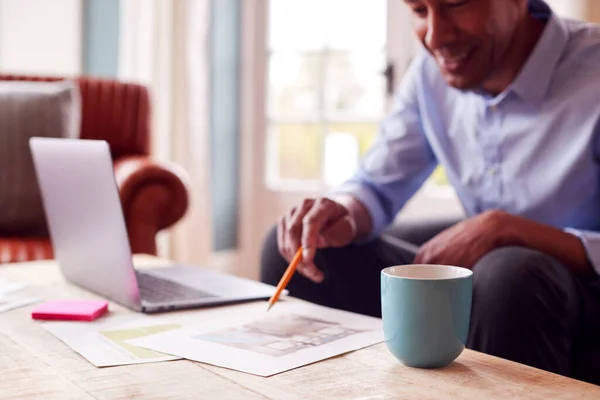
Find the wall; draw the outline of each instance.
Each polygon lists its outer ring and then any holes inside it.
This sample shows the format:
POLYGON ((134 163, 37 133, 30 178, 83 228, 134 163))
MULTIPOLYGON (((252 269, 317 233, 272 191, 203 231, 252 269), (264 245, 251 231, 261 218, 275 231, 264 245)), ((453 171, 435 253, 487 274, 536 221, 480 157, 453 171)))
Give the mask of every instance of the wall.
POLYGON ((600 23, 600 1, 596 0, 545 0, 553 9, 557 14, 569 18, 585 20, 591 22, 600 23))
POLYGON ((67 75, 87 74, 104 77, 116 77, 118 72, 120 0, 0 0, 0 71, 30 74, 67 75))
POLYGON ((586 10, 585 19, 591 22, 600 23, 600 1, 596 0, 588 0, 588 2, 586 10))
POLYGON ((73 75, 82 72, 82 4, 81 0, 0 0, 0 71, 5 72, 38 73, 57 75, 73 75))
POLYGON ((588 0, 546 0, 546 1, 558 15, 565 17, 570 18, 580 19, 583 14, 585 14, 586 2, 588 0))

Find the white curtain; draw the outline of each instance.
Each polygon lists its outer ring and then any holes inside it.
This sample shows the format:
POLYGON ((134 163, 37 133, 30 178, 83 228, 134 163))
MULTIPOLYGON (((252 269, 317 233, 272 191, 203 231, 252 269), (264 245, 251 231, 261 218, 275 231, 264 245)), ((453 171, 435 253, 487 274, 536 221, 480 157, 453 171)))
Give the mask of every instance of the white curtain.
POLYGON ((119 76, 123 80, 138 82, 148 86, 151 92, 153 123, 152 151, 155 159, 175 162, 186 170, 190 179, 190 209, 184 218, 176 227, 161 235, 159 242, 159 255, 182 262, 203 263, 209 259, 212 246, 209 195, 209 126, 208 81, 209 77, 208 42, 210 19, 210 0, 121 0, 121 30, 119 76))

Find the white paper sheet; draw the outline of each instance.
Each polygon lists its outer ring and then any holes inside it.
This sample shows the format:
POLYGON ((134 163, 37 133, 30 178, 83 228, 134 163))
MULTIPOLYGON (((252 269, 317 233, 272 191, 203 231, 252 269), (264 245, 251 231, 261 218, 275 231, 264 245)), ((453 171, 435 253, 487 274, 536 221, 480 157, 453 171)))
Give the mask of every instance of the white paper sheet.
POLYGON ((181 358, 138 347, 126 342, 127 340, 174 329, 182 327, 171 321, 143 316, 145 315, 126 315, 110 315, 91 322, 59 321, 50 321, 41 323, 43 327, 93 364, 98 367, 156 362, 173 360, 181 358))
POLYGON ((39 298, 23 294, 22 292, 26 287, 25 283, 13 282, 2 279, 0 279, 0 313, 26 306, 41 300, 39 298))
POLYGON ((25 284, 17 282, 13 282, 2 279, 0 279, 0 295, 6 295, 12 293, 13 293, 24 288, 25 288, 25 284))
POLYGON ((39 298, 32 297, 19 295, 8 295, 0 297, 0 313, 27 306, 28 305, 33 304, 39 301, 39 298))
POLYGON ((378 343, 383 341, 382 324, 380 319, 349 313, 301 302, 279 302, 270 312, 266 312, 267 303, 259 302, 249 306, 225 308, 218 313, 210 312, 198 315, 194 327, 187 327, 128 341, 129 343, 146 348, 175 355, 192 360, 211 364, 261 376, 269 376, 378 343))

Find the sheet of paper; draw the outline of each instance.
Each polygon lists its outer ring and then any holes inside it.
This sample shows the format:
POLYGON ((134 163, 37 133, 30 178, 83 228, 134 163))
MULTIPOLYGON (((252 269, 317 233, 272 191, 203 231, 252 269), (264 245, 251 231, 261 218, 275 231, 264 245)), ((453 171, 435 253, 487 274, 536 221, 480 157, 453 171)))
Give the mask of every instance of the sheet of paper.
POLYGON ((173 360, 181 358, 135 346, 127 342, 128 340, 180 328, 181 325, 168 321, 141 315, 129 315, 108 315, 92 322, 60 321, 41 322, 43 327, 93 364, 98 367, 156 362, 173 360))
POLYGON ((0 279, 0 313, 19 308, 38 302, 40 299, 36 297, 26 295, 22 293, 26 286, 25 284, 18 282, 14 282, 0 279))
POLYGON ((0 313, 2 313, 11 310, 20 308, 40 301, 40 298, 26 296, 15 294, 0 296, 0 313))
POLYGON ((280 302, 270 311, 266 313, 266 303, 260 302, 241 308, 224 309, 217 313, 198 314, 195 325, 128 341, 134 345, 179 356, 188 359, 262 376, 269 376, 378 343, 383 341, 382 324, 380 319, 349 313, 301 302, 280 302))
POLYGON ((12 282, 2 279, 0 279, 0 295, 6 295, 12 293, 13 293, 26 287, 24 284, 17 282, 12 282))

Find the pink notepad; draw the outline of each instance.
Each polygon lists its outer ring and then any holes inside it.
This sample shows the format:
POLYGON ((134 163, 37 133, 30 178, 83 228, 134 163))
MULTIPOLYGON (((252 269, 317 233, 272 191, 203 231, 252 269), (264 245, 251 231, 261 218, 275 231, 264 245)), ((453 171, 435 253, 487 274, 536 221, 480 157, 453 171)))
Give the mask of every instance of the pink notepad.
POLYGON ((108 301, 102 300, 67 300, 63 301, 51 301, 38 305, 32 312, 32 318, 42 320, 67 320, 92 321, 105 313, 108 309, 108 301))

